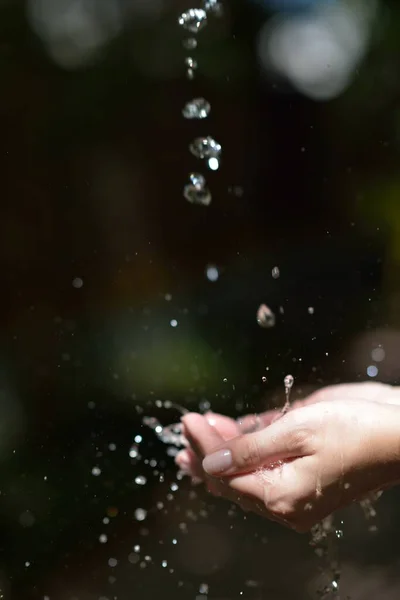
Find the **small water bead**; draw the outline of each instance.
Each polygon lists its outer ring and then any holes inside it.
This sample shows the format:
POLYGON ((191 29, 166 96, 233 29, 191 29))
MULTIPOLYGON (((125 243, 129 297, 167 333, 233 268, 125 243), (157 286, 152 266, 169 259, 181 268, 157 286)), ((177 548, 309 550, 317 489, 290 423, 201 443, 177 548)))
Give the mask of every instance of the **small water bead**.
POLYGON ((185 60, 185 64, 188 68, 195 69, 196 69, 198 65, 196 60, 191 57, 186 57, 185 60))
POLYGON ((145 509, 139 508, 135 510, 134 515, 135 519, 138 521, 143 521, 145 520, 147 516, 147 512, 145 509))
POLYGON ((135 483, 142 486, 146 484, 147 482, 147 481, 146 477, 140 475, 136 477, 135 478, 135 483))
POLYGON ((200 594, 208 594, 209 588, 209 587, 207 583, 202 583, 201 585, 200 583, 199 590, 200 594))
POLYGON ((289 389, 289 391, 292 387, 294 382, 294 377, 291 375, 286 375, 284 379, 284 383, 285 389, 289 389))
POLYGON ((215 139, 210 136, 204 137, 199 137, 193 140, 189 147, 191 153, 198 158, 202 159, 207 158, 213 158, 211 157, 219 158, 221 154, 222 146, 215 139))
POLYGON ((274 279, 278 279, 280 276, 280 271, 278 267, 274 267, 272 270, 272 276, 274 279))
POLYGON ((101 475, 101 469, 98 467, 93 467, 92 471, 92 475, 97 476, 101 475))
POLYGON ((312 306, 308 307, 308 313, 311 315, 315 314, 314 313, 314 307, 310 307, 312 306))
POLYGON ((204 9, 200 9, 192 8, 181 14, 178 20, 178 24, 188 31, 192 33, 197 33, 205 27, 207 23, 207 14, 204 9))
POLYGON ((99 537, 99 542, 103 544, 105 544, 106 543, 108 539, 107 535, 103 534, 102 533, 99 537))
POLYGON ((189 178, 191 183, 197 189, 201 189, 205 187, 206 181, 203 175, 193 172, 189 174, 189 178))
POLYGON ((131 564, 135 564, 139 562, 140 560, 140 555, 136 553, 130 553, 128 556, 128 560, 131 564))
POLYGON ((257 312, 257 322, 260 327, 265 328, 272 328, 275 324, 275 316, 269 307, 265 304, 261 304, 257 312))
POLYGON ((138 446, 134 445, 130 448, 129 454, 130 458, 137 458, 139 454, 138 446))
POLYGON ((192 50, 196 48, 197 46, 197 39, 192 37, 184 40, 183 41, 183 46, 185 49, 192 50))
POLYGON ((186 72, 186 75, 189 80, 193 80, 195 75, 195 73, 193 69, 192 68, 188 68, 186 72))
POLYGON ((117 566, 118 562, 116 558, 110 558, 108 561, 108 565, 113 568, 117 566))
POLYGON ((208 265, 206 269, 206 275, 208 280, 212 282, 216 282, 217 281, 219 277, 219 273, 218 268, 214 265, 208 265))
POLYGON ((203 0, 203 4, 205 12, 210 12, 215 16, 220 18, 223 14, 223 7, 222 3, 218 0, 203 0))
POLYGON ((208 101, 203 98, 199 97, 200 98, 195 98, 190 101, 186 103, 182 111, 184 118, 189 119, 203 119, 207 118, 211 110, 211 106, 208 101))

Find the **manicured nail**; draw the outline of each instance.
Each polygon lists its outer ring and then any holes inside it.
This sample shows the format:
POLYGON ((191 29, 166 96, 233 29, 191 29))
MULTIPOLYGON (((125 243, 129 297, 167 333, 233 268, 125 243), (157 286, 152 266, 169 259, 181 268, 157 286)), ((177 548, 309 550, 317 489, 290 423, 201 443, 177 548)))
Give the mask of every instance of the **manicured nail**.
POLYGON ((229 470, 233 463, 232 459, 232 455, 230 450, 220 450, 205 457, 203 461, 203 467, 206 472, 211 475, 217 475, 229 470))

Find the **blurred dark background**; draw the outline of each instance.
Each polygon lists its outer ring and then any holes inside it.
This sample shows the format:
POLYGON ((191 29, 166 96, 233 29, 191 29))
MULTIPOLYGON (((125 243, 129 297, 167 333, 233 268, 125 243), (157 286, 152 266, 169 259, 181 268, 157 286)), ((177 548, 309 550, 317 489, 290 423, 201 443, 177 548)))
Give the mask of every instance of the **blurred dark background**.
MULTIPOLYGON (((195 411, 208 407, 234 416, 283 402, 283 376, 291 372, 295 378, 294 395, 324 384, 371 379, 396 383, 400 375, 400 170, 399 5, 395 2, 312 2, 223 0, 223 16, 211 14, 194 51, 185 50, 181 41, 188 36, 176 22, 180 13, 191 5, 179 0, 0 0, 1 211, 0 216, 1 306, 0 421, 0 598, 23 600, 110 600, 208 597, 214 600, 312 598, 322 563, 309 545, 309 539, 240 512, 177 479, 172 457, 142 421, 143 414, 171 424, 179 414, 160 405, 168 400, 195 411), (199 135, 213 135, 222 145, 221 167, 215 173, 188 152, 188 144, 199 135), (181 192, 191 170, 205 174, 213 198, 209 207, 189 204, 181 192), (208 120, 184 120, 181 107, 196 95, 207 99, 212 106, 208 120), (277 315, 274 329, 259 328, 255 314, 263 302, 277 315), (184 58, 190 54, 199 62, 193 82, 185 77, 184 58), (218 278, 214 283, 205 276, 208 265, 216 266, 218 278), (141 435, 140 456, 129 450, 141 435), (134 482, 138 475, 147 478, 145 486, 134 482), (281 275, 276 280, 270 273, 277 266, 281 275)), ((374 533, 356 505, 342 514, 344 537, 340 542, 344 596, 357 600, 394 600, 400 596, 398 533, 400 522, 398 490, 379 500, 374 533)))

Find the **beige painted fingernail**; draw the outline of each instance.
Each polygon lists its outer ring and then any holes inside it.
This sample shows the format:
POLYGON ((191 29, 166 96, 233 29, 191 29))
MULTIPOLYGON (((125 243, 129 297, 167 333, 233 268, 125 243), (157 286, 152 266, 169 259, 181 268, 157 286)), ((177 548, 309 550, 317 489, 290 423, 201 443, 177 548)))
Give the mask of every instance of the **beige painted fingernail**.
POLYGON ((206 472, 211 475, 215 475, 223 473, 231 468, 233 463, 232 459, 232 455, 230 450, 224 449, 225 450, 220 450, 205 457, 203 461, 203 467, 206 472))

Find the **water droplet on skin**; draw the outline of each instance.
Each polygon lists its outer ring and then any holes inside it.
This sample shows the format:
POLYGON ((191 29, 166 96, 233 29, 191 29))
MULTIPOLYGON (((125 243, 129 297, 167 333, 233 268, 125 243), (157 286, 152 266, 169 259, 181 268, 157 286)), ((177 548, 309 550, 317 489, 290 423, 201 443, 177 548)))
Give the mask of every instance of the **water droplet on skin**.
POLYGON ((203 98, 195 98, 190 101, 186 103, 182 111, 184 118, 189 119, 205 119, 209 114, 211 109, 211 105, 203 98))
POLYGON ((180 15, 178 19, 178 24, 182 27, 188 31, 192 33, 197 33, 205 27, 207 23, 207 15, 204 9, 197 9, 193 8, 195 9, 190 9, 180 15))
POLYGON ((278 279, 280 276, 280 271, 278 267, 274 267, 272 270, 272 276, 274 279, 278 279))
POLYGON ((199 137, 194 140, 189 146, 190 152, 199 159, 215 157, 217 158, 220 156, 222 149, 221 145, 213 138, 210 136, 205 137, 199 137))
POLYGON ((144 476, 140 475, 136 477, 135 478, 135 483, 142 486, 146 484, 147 483, 147 479, 144 476))
POLYGON ((196 48, 197 46, 197 42, 196 38, 191 37, 184 40, 183 41, 183 46, 185 49, 192 50, 196 48))
POLYGON ((261 304, 257 312, 257 322, 261 328, 272 328, 275 324, 275 315, 267 305, 261 304))

